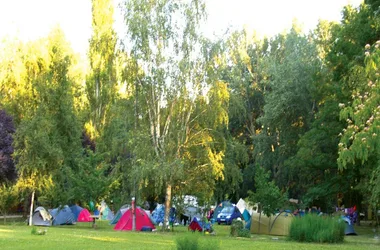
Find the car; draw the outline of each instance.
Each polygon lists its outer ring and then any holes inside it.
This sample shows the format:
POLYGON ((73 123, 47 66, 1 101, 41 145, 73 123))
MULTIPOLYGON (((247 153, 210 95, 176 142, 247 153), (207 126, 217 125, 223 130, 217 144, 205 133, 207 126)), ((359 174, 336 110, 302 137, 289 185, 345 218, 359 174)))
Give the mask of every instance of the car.
POLYGON ((234 219, 240 218, 241 220, 242 216, 242 215, 239 210, 236 206, 229 206, 231 207, 226 207, 221 210, 221 211, 217 216, 217 222, 219 226, 222 223, 226 223, 224 224, 230 225, 234 219))

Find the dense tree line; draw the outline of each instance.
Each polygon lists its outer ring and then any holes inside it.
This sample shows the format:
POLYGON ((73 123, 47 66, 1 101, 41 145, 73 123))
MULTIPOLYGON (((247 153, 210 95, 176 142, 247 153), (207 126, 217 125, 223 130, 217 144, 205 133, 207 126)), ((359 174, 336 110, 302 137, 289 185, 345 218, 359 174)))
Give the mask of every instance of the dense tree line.
POLYGON ((227 199, 237 201, 239 197, 264 200, 267 196, 270 208, 284 203, 287 197, 301 200, 304 206, 316 205, 327 211, 339 203, 349 206, 377 208, 380 202, 379 115, 380 110, 379 73, 380 19, 377 14, 379 2, 367 1, 356 9, 348 6, 343 9, 341 23, 320 22, 314 31, 304 35, 296 22, 288 32, 262 39, 245 30, 227 32, 223 37, 213 40, 206 39, 199 31, 204 22, 207 6, 200 0, 184 2, 172 0, 153 1, 139 0, 125 0, 122 5, 127 37, 118 37, 113 28, 113 6, 111 0, 92 0, 92 35, 89 44, 88 58, 85 62, 74 54, 60 29, 56 27, 47 38, 24 43, 17 40, 6 40, 1 45, 0 66, 0 180, 2 197, 15 197, 2 200, 2 211, 5 203, 27 201, 32 193, 36 193, 38 203, 51 207, 80 201, 84 206, 90 201, 113 200, 116 206, 127 202, 134 196, 141 205, 144 201, 165 203, 169 209, 173 198, 188 194, 196 195, 205 206, 227 199))

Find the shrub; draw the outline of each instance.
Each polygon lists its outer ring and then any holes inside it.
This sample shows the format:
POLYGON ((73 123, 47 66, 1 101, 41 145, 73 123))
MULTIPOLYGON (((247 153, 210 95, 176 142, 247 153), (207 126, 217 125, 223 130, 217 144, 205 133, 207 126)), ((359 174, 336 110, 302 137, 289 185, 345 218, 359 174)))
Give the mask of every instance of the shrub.
POLYGON ((238 232, 238 237, 242 237, 249 238, 251 237, 251 234, 249 229, 243 228, 244 229, 240 229, 238 232))
POLYGON ((220 242, 214 239, 206 238, 208 239, 204 238, 203 240, 198 240, 201 238, 196 234, 186 234, 188 235, 177 237, 176 240, 176 244, 177 250, 216 250, 220 249, 220 242))
POLYGON ((176 242, 177 250, 196 250, 199 248, 198 239, 199 237, 195 234, 190 234, 192 235, 186 234, 188 235, 178 237, 176 238, 176 242))
POLYGON ((294 218, 291 224, 289 232, 289 239, 300 242, 311 242, 330 243, 334 243, 343 242, 344 236, 345 222, 333 217, 325 217, 314 215, 307 215, 304 217, 298 218, 294 218))
POLYGON ((239 233, 240 230, 244 229, 244 225, 242 221, 240 220, 233 220, 230 227, 230 236, 237 237, 239 233))

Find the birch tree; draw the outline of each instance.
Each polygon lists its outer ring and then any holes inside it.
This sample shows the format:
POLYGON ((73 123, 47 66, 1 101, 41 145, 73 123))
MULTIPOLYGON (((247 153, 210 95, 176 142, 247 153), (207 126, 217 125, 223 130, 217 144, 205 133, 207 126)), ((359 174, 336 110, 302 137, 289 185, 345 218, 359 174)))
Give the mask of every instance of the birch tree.
POLYGON ((208 78, 205 69, 206 59, 200 57, 201 47, 199 32, 199 25, 205 14, 205 7, 203 2, 198 0, 190 1, 160 0, 155 1, 139 0, 124 1, 124 14, 127 31, 127 42, 131 56, 134 57, 143 72, 142 76, 137 78, 135 86, 139 88, 141 120, 148 122, 139 128, 139 134, 146 128, 146 136, 140 137, 149 139, 150 151, 142 153, 136 141, 136 146, 134 154, 141 167, 138 171, 145 173, 156 171, 155 178, 165 186, 165 226, 168 219, 172 196, 172 192, 186 187, 189 183, 188 179, 196 175, 189 174, 196 169, 208 173, 208 179, 222 177, 224 150, 215 143, 214 132, 218 125, 226 122, 227 113, 223 111, 226 104, 223 100, 228 98, 228 92, 225 84, 208 78))

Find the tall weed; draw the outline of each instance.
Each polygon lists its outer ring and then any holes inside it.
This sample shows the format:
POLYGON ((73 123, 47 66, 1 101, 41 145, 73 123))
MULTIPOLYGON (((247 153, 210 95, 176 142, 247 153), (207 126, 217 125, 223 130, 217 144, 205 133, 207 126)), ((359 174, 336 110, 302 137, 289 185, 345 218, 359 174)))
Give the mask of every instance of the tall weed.
POLYGON ((290 227, 289 234, 289 239, 300 242, 309 242, 332 243, 336 243, 343 242, 344 236, 345 222, 336 218, 332 217, 328 217, 313 215, 306 215, 305 217, 297 218, 293 219, 290 227))

